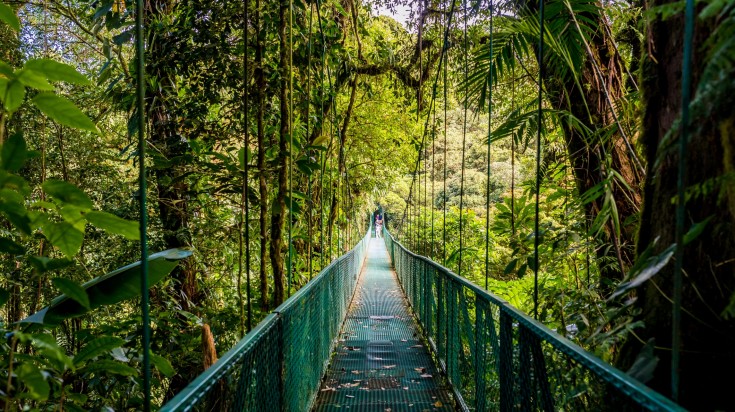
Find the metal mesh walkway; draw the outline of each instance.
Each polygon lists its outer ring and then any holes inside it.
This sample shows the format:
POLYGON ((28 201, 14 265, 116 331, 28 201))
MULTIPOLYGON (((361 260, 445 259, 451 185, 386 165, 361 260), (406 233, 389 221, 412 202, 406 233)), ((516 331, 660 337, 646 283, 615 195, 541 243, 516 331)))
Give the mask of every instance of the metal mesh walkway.
POLYGON ((382 239, 372 239, 367 259, 358 282, 356 293, 339 336, 339 341, 321 387, 314 407, 315 411, 349 410, 356 411, 428 411, 454 410, 449 388, 442 381, 422 337, 390 263, 386 247, 382 239))

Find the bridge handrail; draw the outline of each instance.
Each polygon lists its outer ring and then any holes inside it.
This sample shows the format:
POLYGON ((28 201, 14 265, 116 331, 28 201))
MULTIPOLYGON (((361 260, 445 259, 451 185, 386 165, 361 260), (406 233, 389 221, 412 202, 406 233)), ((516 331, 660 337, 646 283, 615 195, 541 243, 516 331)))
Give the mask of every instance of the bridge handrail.
POLYGON ((519 310, 498 296, 457 275, 447 268, 426 257, 413 253, 399 242, 385 229, 385 240, 401 284, 436 355, 453 388, 459 404, 465 410, 557 410, 562 402, 575 406, 570 410, 624 410, 628 407, 653 411, 685 411, 682 407, 628 375, 608 364, 519 310), (568 399, 548 376, 555 372, 559 381, 574 379, 578 384, 604 391, 597 394, 604 399, 594 399, 595 393, 580 392, 568 399), (461 308, 463 301, 475 305, 474 322, 467 307, 461 308), (549 370, 548 364, 560 363, 566 370, 549 370), (577 371, 582 377, 573 376, 572 366, 584 368, 577 371), (491 406, 493 399, 498 401, 498 405, 491 406))
POLYGON ((249 411, 289 411, 308 410, 314 402, 340 328, 355 290, 357 277, 367 252, 372 226, 354 248, 333 261, 309 282, 269 314, 230 350, 160 409, 164 412, 226 410, 249 411))

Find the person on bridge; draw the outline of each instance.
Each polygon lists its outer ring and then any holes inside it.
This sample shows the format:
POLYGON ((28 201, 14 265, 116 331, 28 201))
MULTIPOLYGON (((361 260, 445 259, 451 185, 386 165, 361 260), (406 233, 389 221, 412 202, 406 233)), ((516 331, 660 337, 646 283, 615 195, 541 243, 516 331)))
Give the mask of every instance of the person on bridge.
POLYGON ((378 213, 375 218, 375 228, 376 238, 382 238, 382 233, 383 219, 382 214, 378 213))

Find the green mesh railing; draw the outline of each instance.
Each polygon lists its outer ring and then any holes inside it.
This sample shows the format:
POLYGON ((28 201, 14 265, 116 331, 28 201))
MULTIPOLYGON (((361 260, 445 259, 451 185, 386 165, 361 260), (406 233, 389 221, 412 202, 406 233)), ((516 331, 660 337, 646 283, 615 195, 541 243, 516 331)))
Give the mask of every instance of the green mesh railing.
POLYGON ((161 411, 305 411, 310 409, 315 399, 332 350, 354 292, 358 275, 367 252, 371 230, 356 247, 331 263, 328 267, 270 314, 228 352, 163 407, 161 411))
POLYGON ((386 229, 385 240, 399 279, 417 318, 442 368, 451 384, 460 408, 464 410, 494 411, 684 411, 681 407, 554 332, 499 298, 425 257, 414 254, 392 238, 386 229))

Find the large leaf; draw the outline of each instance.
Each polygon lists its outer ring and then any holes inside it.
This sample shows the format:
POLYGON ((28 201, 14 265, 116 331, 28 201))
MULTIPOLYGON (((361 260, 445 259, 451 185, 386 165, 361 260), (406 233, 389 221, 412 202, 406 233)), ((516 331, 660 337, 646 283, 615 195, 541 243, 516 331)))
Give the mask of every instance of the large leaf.
POLYGON ((78 207, 84 210, 90 210, 93 206, 93 201, 82 190, 71 184, 66 182, 54 179, 48 179, 43 183, 42 187, 45 192, 54 198, 66 204, 70 204, 78 207))
POLYGON ((173 367, 169 361, 165 358, 161 356, 151 353, 151 362, 164 376, 169 377, 173 376, 175 372, 173 367))
POLYGON ((650 245, 641 255, 636 263, 631 269, 629 277, 632 279, 620 284, 616 290, 608 299, 611 300, 621 295, 630 290, 638 287, 655 275, 666 265, 674 254, 676 248, 676 244, 672 244, 660 253, 651 257, 653 245, 650 245))
POLYGON ((26 144, 21 134, 17 133, 10 136, 5 142, 0 149, 0 161, 3 169, 10 172, 14 172, 20 169, 24 164, 27 158, 27 149, 26 144))
POLYGON ((83 130, 99 133, 98 129, 92 121, 73 103, 67 99, 52 93, 44 92, 37 95, 32 101, 40 110, 50 118, 64 125, 83 130))
POLYGON ((49 59, 32 59, 27 62, 24 67, 43 76, 50 81, 62 81, 81 85, 85 85, 90 83, 88 79, 71 66, 66 64, 49 59))
POLYGON ((38 400, 44 400, 48 398, 50 391, 49 385, 41 371, 34 365, 30 363, 22 363, 16 370, 16 374, 20 381, 25 385, 28 390, 28 395, 31 399, 38 400))
POLYGON ((37 351, 43 355, 47 360, 51 361, 58 370, 74 369, 74 366, 70 357, 66 355, 65 349, 61 348, 54 337, 49 334, 23 334, 19 332, 17 334, 21 339, 22 342, 29 343, 33 343, 37 351))
MULTIPOLYGON (((74 300, 65 295, 56 297, 49 306, 20 321, 20 323, 33 323, 49 325, 58 325, 65 319, 80 316, 101 306, 114 304, 122 301, 140 296, 141 290, 141 261, 121 268, 81 285, 86 291, 90 301, 90 306, 89 310, 74 300)), ((149 286, 153 286, 165 277, 175 268, 179 261, 191 255, 191 251, 183 249, 171 249, 150 255, 148 259, 149 265, 149 286)))
POLYGON ((63 294, 69 297, 74 300, 80 304, 85 308, 89 309, 90 304, 88 295, 84 289, 77 283, 70 279, 64 278, 54 278, 52 282, 63 294))
POLYGON ((11 113, 18 109, 23 102, 26 94, 23 84, 16 80, 11 80, 7 83, 7 87, 2 95, 0 95, 0 99, 3 103, 6 110, 11 113))
POLYGON ((0 21, 4 22, 9 26, 15 31, 20 31, 20 22, 18 18, 12 8, 5 4, 0 1, 0 21))
POLYGON ((110 233, 122 235, 124 237, 129 240, 140 240, 140 232, 138 222, 125 220, 109 213, 98 211, 92 211, 85 214, 87 221, 96 227, 100 228, 110 233))
POLYGON ((103 336, 92 340, 85 345, 76 355, 73 360, 74 365, 78 367, 83 365, 83 363, 87 361, 110 351, 115 348, 122 346, 126 342, 123 339, 112 336, 103 336))
POLYGON ((49 223, 43 226, 43 230, 46 237, 51 243, 52 245, 56 247, 69 258, 73 258, 80 249, 83 242, 84 234, 70 223, 66 222, 59 222, 57 223, 49 223))
POLYGON ((133 376, 139 373, 136 369, 122 363, 112 360, 102 359, 104 360, 99 360, 86 366, 83 371, 87 373, 95 373, 100 372, 109 374, 113 374, 125 376, 133 376))

